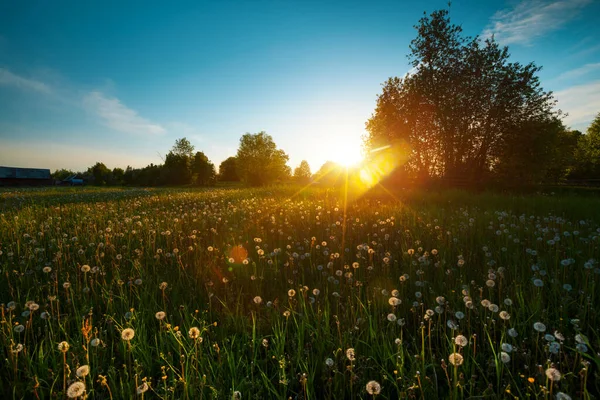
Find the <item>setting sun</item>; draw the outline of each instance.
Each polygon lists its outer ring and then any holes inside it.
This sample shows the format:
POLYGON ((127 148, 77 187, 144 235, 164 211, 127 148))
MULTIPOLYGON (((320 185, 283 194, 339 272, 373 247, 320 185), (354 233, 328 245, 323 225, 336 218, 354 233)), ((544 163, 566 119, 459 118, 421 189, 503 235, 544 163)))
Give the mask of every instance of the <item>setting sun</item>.
POLYGON ((334 147, 334 151, 330 158, 333 161, 343 166, 347 167, 358 164, 362 161, 363 157, 361 152, 361 148, 360 141, 354 140, 341 139, 334 147))

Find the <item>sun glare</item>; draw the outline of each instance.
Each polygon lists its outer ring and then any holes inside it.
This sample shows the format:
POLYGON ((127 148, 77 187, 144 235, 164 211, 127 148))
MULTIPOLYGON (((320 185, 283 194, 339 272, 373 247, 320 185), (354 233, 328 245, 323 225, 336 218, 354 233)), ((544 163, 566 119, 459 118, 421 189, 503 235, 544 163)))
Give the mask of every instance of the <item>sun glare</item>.
POLYGON ((355 165, 361 162, 363 157, 362 157, 360 144, 352 141, 340 141, 335 148, 335 152, 331 158, 331 160, 343 166, 348 167, 355 165))

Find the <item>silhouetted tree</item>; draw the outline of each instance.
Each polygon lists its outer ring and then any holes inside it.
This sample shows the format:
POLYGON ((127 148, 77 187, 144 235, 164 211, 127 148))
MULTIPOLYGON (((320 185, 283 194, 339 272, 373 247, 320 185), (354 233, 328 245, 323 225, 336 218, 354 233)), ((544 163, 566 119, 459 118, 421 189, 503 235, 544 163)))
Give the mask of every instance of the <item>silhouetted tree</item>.
POLYGON ((216 179, 216 175, 215 168, 213 164, 203 152, 197 152, 194 157, 191 168, 193 176, 193 180, 195 184, 203 186, 213 185, 216 179))
POLYGON ((267 134, 263 131, 256 134, 245 133, 240 140, 240 145, 236 156, 237 160, 236 164, 238 174, 244 183, 254 186, 259 186, 272 183, 278 180, 284 180, 289 178, 291 174, 290 168, 286 164, 289 158, 287 154, 282 150, 278 149, 271 136, 267 134))
POLYGON ((65 169, 58 169, 51 174, 51 178, 61 181, 75 174, 76 173, 71 170, 65 169))
POLYGON ((237 158, 233 156, 222 161, 219 167, 219 181, 239 181, 240 179, 237 172, 237 164, 236 166, 237 158))
POLYGON ((560 127, 559 112, 554 111, 555 102, 550 92, 544 92, 536 75, 541 68, 532 63, 525 65, 509 61, 508 48, 499 46, 493 37, 485 40, 463 36, 461 27, 451 23, 447 10, 440 10, 422 18, 416 28, 419 35, 411 42, 409 58, 415 72, 402 78, 391 78, 385 82, 382 93, 378 98, 376 110, 366 125, 369 133, 366 145, 371 149, 396 143, 407 144, 411 152, 405 167, 414 176, 432 176, 480 180, 491 175, 504 175, 505 169, 499 167, 527 165, 529 169, 519 173, 528 173, 530 178, 543 176, 552 154, 547 145, 560 127), (529 157, 537 160, 536 164, 528 164, 528 160, 514 157, 529 157), (536 145, 531 149, 521 149, 526 144, 536 145))
POLYGON ((185 138, 177 139, 173 147, 166 157, 164 165, 161 172, 161 184, 174 185, 190 184, 192 180, 192 170, 191 172, 192 157, 194 146, 185 138))
POLYGON ((111 170, 106 167, 106 165, 98 161, 94 166, 90 167, 87 172, 93 182, 91 182, 95 185, 101 186, 106 185, 110 182, 112 178, 112 174, 111 170))

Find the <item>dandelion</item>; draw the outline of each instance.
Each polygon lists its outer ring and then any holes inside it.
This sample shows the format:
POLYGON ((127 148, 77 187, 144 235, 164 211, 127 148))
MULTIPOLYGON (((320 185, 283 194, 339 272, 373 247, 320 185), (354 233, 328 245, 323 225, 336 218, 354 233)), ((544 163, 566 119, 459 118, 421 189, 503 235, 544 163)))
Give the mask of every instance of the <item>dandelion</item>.
POLYGON ((253 298, 253 302, 258 305, 261 304, 263 300, 262 299, 260 296, 256 296, 253 298))
POLYGON ((501 347, 503 351, 508 353, 512 352, 513 348, 513 346, 507 343, 503 343, 501 346, 501 347))
POLYGON ((572 400, 571 396, 568 395, 562 392, 558 392, 556 395, 556 400, 572 400))
POLYGON ((200 336, 200 332, 199 328, 195 327, 193 327, 189 329, 188 334, 189 338, 194 340, 199 338, 200 336))
POLYGON ((448 359, 450 363, 456 367, 462 365, 464 360, 462 355, 458 353, 453 353, 449 355, 448 359))
POLYGON ((149 385, 145 382, 141 384, 143 385, 138 386, 136 390, 137 394, 142 394, 146 392, 149 388, 149 385))
POLYGON ((91 340, 91 345, 92 347, 96 347, 100 345, 101 341, 99 338, 95 338, 91 340))
POLYGON ((161 282, 159 285, 159 289, 161 290, 165 290, 167 288, 168 284, 167 282, 161 282))
POLYGON ((121 332, 121 336, 122 340, 126 341, 130 341, 135 335, 135 331, 131 328, 126 328, 121 332))
POLYGON ((455 344, 459 346, 464 347, 468 344, 468 339, 463 335, 457 335, 455 338, 455 344))
POLYGON ((394 313, 389 313, 387 316, 387 320, 391 322, 395 322, 397 319, 397 318, 394 313))
POLYGON ((368 394, 372 395, 376 395, 380 394, 381 390, 381 386, 377 381, 371 380, 373 381, 369 381, 366 385, 366 390, 368 394))
POLYGON ((58 347, 58 350, 64 353, 66 353, 69 349, 70 346, 69 346, 68 342, 64 341, 63 341, 59 343, 57 347, 58 347))
POLYGON ((346 351, 346 356, 348 360, 353 361, 355 360, 355 352, 354 348, 348 348, 346 351))
POLYGON ((91 267, 90 266, 86 264, 86 265, 81 266, 81 271, 85 273, 89 272, 91 269, 91 267))
POLYGON ((312 292, 314 296, 318 296, 320 294, 320 290, 316 288, 312 290, 312 292))
POLYGON ((399 306, 402 302, 401 300, 395 297, 391 297, 388 299, 388 303, 392 306, 399 306))
POLYGON ((87 365, 83 365, 76 369, 76 375, 81 378, 83 378, 88 375, 90 371, 90 367, 87 365))
POLYGON ((289 291, 288 289, 288 296, 290 297, 294 297, 296 295, 296 291, 294 289, 290 289, 289 291))
POLYGON ((52 270, 53 269, 49 266, 46 266, 41 270, 45 273, 50 273, 52 270))
POLYGON ((242 395, 240 391, 234 391, 233 395, 232 396, 232 400, 240 400, 242 399, 242 395))
POLYGON ((505 311, 501 311, 499 315, 502 320, 509 320, 511 316, 510 315, 509 313, 505 311))
POLYGON ((510 362, 511 358, 509 354, 508 353, 503 351, 502 353, 501 351, 500 357, 501 361, 506 364, 506 363, 510 362))
POLYGON ((328 357, 325 361, 325 364, 330 368, 334 366, 334 362, 333 359, 329 358, 328 357))
POLYGON ((518 332, 513 328, 510 328, 507 333, 508 333, 508 335, 514 338, 516 338, 518 336, 518 332))
POLYGON ((555 381, 559 381, 561 378, 561 373, 555 368, 550 368, 546 369, 545 373, 548 379, 554 382, 555 381))
POLYGON ((535 330, 541 333, 546 331, 546 325, 540 322, 535 322, 533 326, 535 330))
POLYGON ((166 316, 166 313, 162 311, 160 311, 155 314, 155 318, 160 321, 164 320, 166 316))
POLYGON ((21 333, 25 330, 25 326, 23 325, 16 325, 13 329, 15 333, 21 333))
POLYGON ((84 383, 82 382, 75 382, 71 384, 67 390, 67 396, 70 398, 77 398, 81 396, 85 393, 86 388, 84 383))
POLYGON ((70 282, 64 282, 62 286, 63 286, 64 289, 69 289, 71 285, 70 282))
POLYGON ((289 310, 287 310, 283 312, 283 316, 287 318, 290 317, 291 313, 289 310))

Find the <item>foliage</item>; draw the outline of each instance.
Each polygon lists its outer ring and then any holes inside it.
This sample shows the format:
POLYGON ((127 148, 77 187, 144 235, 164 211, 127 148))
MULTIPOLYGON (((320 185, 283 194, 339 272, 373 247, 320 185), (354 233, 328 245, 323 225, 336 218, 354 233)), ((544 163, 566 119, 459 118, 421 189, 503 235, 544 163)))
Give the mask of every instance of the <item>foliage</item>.
POLYGON ((203 186, 207 186, 214 185, 216 180, 216 173, 214 165, 203 152, 197 152, 194 157, 191 168, 193 176, 193 181, 196 185, 203 186))
POLYGON ((309 181, 310 180, 312 175, 311 172, 310 167, 307 161, 306 160, 302 160, 299 166, 295 168, 294 173, 294 178, 296 181, 305 183, 309 181))
POLYGON ((418 177, 464 178, 478 181, 495 174, 503 177, 506 166, 528 165, 528 169, 519 172, 528 175, 526 180, 534 180, 543 174, 551 160, 548 146, 560 126, 559 113, 552 111, 555 103, 551 93, 542 90, 537 74, 541 68, 532 63, 525 65, 509 61, 508 47, 500 47, 493 37, 485 40, 463 36, 461 27, 451 23, 448 11, 440 10, 422 18, 416 28, 419 34, 411 43, 409 56, 414 72, 402 78, 391 78, 384 83, 383 92, 379 95, 375 112, 366 125, 368 130, 367 145, 371 149, 396 142, 407 143, 410 148, 410 157, 404 168, 418 177), (526 151, 514 152, 522 143, 536 146, 526 151), (528 156, 536 158, 536 163, 529 163, 528 156))
POLYGON ((236 157, 236 164, 238 175, 242 181, 252 186, 260 186, 273 183, 279 180, 284 180, 290 177, 291 172, 290 169, 286 164, 289 158, 285 152, 277 147, 271 136, 263 131, 255 134, 246 133, 242 136, 236 157))
POLYGON ((59 169, 50 174, 53 179, 61 181, 68 178, 69 177, 75 175, 75 172, 72 171, 67 169, 59 169))
POLYGON ((237 163, 236 165, 237 160, 235 156, 232 156, 222 161, 219 167, 219 181, 233 182, 241 180, 240 179, 237 173, 237 163))
POLYGON ((111 182, 112 174, 112 170, 108 169, 106 165, 98 161, 96 164, 88 169, 87 173, 91 178, 92 184, 99 186, 103 186, 108 184, 111 182))

